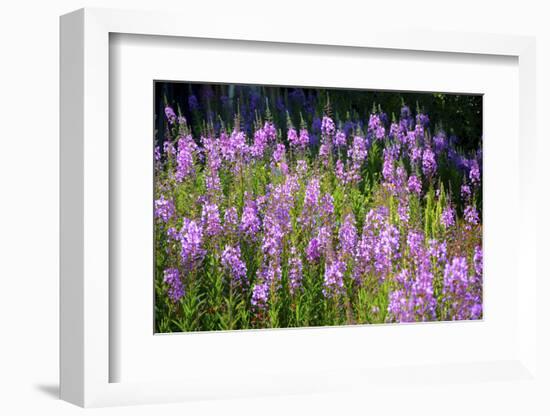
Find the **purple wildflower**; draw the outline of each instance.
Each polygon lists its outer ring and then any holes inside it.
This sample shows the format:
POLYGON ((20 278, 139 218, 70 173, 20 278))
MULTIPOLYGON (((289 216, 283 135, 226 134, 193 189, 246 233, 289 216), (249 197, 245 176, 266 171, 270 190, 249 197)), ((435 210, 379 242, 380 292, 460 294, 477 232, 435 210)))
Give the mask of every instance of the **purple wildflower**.
POLYGON ((334 138, 334 145, 338 147, 341 147, 346 145, 346 137, 344 133, 342 131, 338 130, 335 135, 334 138))
POLYGON ((302 261, 298 255, 295 247, 291 247, 290 252, 291 256, 289 260, 289 269, 288 274, 290 294, 295 294, 297 290, 301 287, 302 281, 302 261))
POLYGON ((299 135, 297 147, 304 149, 305 148, 309 145, 310 141, 310 138, 307 129, 304 128, 300 130, 300 135, 299 135))
POLYGON ((464 217, 468 224, 467 223, 467 228, 471 228, 471 226, 475 226, 475 225, 479 224, 479 215, 475 207, 471 205, 469 205, 465 208, 464 213, 464 217))
POLYGON ((253 144, 250 149, 250 152, 253 157, 258 158, 263 157, 266 146, 268 141, 268 137, 266 133, 264 128, 259 128, 254 134, 254 139, 253 144))
POLYGON ((306 187, 304 200, 302 212, 300 219, 301 223, 306 226, 313 226, 315 223, 319 205, 320 189, 320 184, 318 178, 312 178, 308 183, 306 187))
POLYGON ((206 162, 209 169, 212 173, 217 172, 220 168, 222 164, 222 160, 221 156, 220 151, 219 141, 214 138, 208 137, 201 138, 206 157, 206 162))
POLYGON ((339 235, 340 249, 343 255, 352 255, 355 251, 355 247, 357 243, 357 232, 355 224, 355 218, 353 214, 349 212, 345 217, 341 227, 340 226, 339 235))
POLYGON ((176 161, 177 165, 175 177, 178 182, 181 182, 189 176, 194 172, 194 167, 193 154, 196 148, 196 145, 191 136, 181 137, 178 141, 178 149, 176 161))
POLYGON ((407 175, 406 169, 402 166, 401 165, 396 168, 394 180, 395 194, 405 192, 408 186, 407 175))
POLYGON ((480 291, 481 287, 476 277, 468 275, 468 265, 465 257, 454 257, 451 263, 445 266, 443 285, 443 300, 446 306, 445 311, 445 318, 453 320, 478 319, 481 314, 481 302, 480 291))
POLYGON ((419 113, 418 115, 417 113, 416 120, 417 124, 425 128, 429 127, 429 123, 430 123, 429 117, 427 114, 419 113))
POLYGON ((195 221, 184 218, 184 222, 181 231, 181 256, 182 264, 186 265, 192 268, 203 260, 206 253, 202 246, 203 232, 202 230, 195 221))
POLYGON ((181 239, 181 234, 177 230, 175 227, 169 227, 167 231, 167 236, 169 241, 171 242, 180 241, 181 239))
POLYGON ((280 224, 274 216, 269 215, 264 218, 264 234, 262 242, 262 250, 266 256, 279 258, 282 250, 282 241, 284 237, 284 234, 280 224))
POLYGON ((220 219, 218 205, 206 203, 203 205, 201 221, 207 236, 212 237, 222 234, 222 228, 220 219))
POLYGON ((404 105, 401 109, 400 114, 400 118, 402 119, 406 119, 410 118, 412 114, 410 108, 406 105, 404 105))
POLYGON ((446 151, 448 145, 447 143, 447 139, 444 132, 439 132, 439 133, 435 135, 433 140, 434 144, 434 147, 436 154, 440 154, 446 151))
POLYGON ((464 185, 461 186, 461 196, 463 199, 464 200, 468 200, 471 195, 471 189, 469 185, 464 184, 464 185))
POLYGON ((310 240, 310 241, 306 249, 306 256, 307 260, 311 263, 316 262, 320 257, 321 256, 319 240, 315 237, 310 240))
POLYGON ((453 208, 449 206, 447 206, 447 207, 443 209, 441 216, 441 224, 446 228, 448 228, 454 226, 455 222, 455 216, 453 208))
POLYGON ((389 148, 385 148, 383 154, 384 152, 384 159, 382 172, 384 179, 387 183, 393 183, 394 177, 394 160, 393 155, 391 151, 389 151, 389 148))
POLYGON ((276 130, 276 129, 273 123, 269 122, 265 122, 264 127, 263 129, 268 143, 271 142, 275 141, 277 137, 276 130))
POLYGON ((391 270, 393 264, 393 260, 399 258, 399 231, 393 224, 386 223, 381 230, 378 239, 376 239, 374 246, 375 268, 378 273, 380 273, 382 278, 391 270))
POLYGON ((167 223, 175 214, 175 207, 173 201, 169 199, 165 199, 163 194, 159 199, 155 200, 154 207, 154 214, 155 218, 160 218, 163 222, 167 223))
POLYGON ((399 218, 402 223, 406 224, 409 222, 410 216, 409 205, 407 200, 405 199, 406 200, 401 200, 398 205, 398 210, 397 210, 399 218))
POLYGON ((168 291, 167 289, 169 299, 174 303, 177 303, 181 298, 185 296, 185 290, 180 278, 179 270, 175 268, 169 268, 164 271, 164 281, 168 286, 168 291))
POLYGON ((241 219, 240 230, 245 236, 255 240, 260 229, 261 224, 260 220, 258 216, 257 205, 254 201, 250 200, 246 200, 243 212, 241 219))
POLYGON ((223 223, 224 232, 228 235, 235 235, 237 231, 238 221, 238 215, 237 211, 235 207, 229 207, 225 210, 223 223))
POLYGON ((428 254, 438 262, 442 263, 446 262, 447 258, 447 245, 446 241, 439 242, 435 239, 430 239, 428 246, 428 254))
POLYGON ((273 287, 276 286, 280 287, 280 283, 282 275, 282 271, 278 259, 269 261, 268 266, 263 268, 260 274, 259 278, 268 284, 269 287, 273 287))
POLYGON ((420 232, 415 230, 410 230, 407 236, 407 245, 409 249, 409 253, 412 258, 416 260, 424 253, 424 234, 420 232))
POLYGON ((344 165, 341 159, 338 159, 335 166, 335 174, 338 179, 342 184, 346 184, 346 177, 344 169, 344 165))
POLYGON ((381 140, 384 139, 385 135, 385 130, 384 126, 380 125, 376 128, 375 132, 375 136, 377 140, 381 140))
POLYGON ((224 268, 230 273, 233 283, 245 285, 246 283, 246 277, 247 269, 246 264, 242 261, 241 256, 241 251, 238 245, 234 247, 230 246, 226 246, 222 254, 221 259, 221 263, 224 268))
POLYGON ((334 122, 331 117, 325 116, 322 118, 321 131, 325 136, 330 136, 334 134, 335 130, 335 126, 334 122))
POLYGON ((417 164, 422 158, 422 152, 421 148, 417 146, 413 146, 410 150, 409 155, 410 160, 413 165, 417 166, 417 164))
POLYGON ((445 287, 448 290, 452 289, 454 285, 456 285, 460 283, 465 284, 469 283, 468 268, 467 262, 465 257, 454 257, 451 263, 446 265, 444 275, 444 283, 445 287))
POLYGON ((171 156, 176 155, 177 152, 175 147, 173 143, 169 141, 165 141, 163 145, 163 150, 166 155, 170 155, 171 156))
POLYGON ((367 151, 366 142, 364 138, 360 136, 355 136, 353 140, 353 147, 349 150, 348 155, 355 163, 361 164, 366 159, 367 155, 367 151))
POLYGON ((408 187, 409 192, 419 195, 421 194, 422 190, 422 185, 419 179, 416 175, 411 175, 408 179, 407 187, 408 187))
POLYGON ((377 128, 381 125, 381 121, 379 115, 374 113, 369 116, 368 127, 369 131, 374 132, 375 132, 377 128))
POLYGON ((474 255, 473 259, 475 272, 477 277, 481 279, 483 272, 483 252, 481 246, 476 246, 474 250, 474 255))
POLYGON ((332 220, 332 217, 334 213, 334 200, 332 195, 328 193, 327 193, 325 194, 324 194, 320 201, 320 209, 322 216, 326 223, 330 224, 332 220))
POLYGON ((302 159, 301 159, 296 162, 296 171, 300 177, 304 177, 307 173, 308 169, 308 166, 306 161, 302 159))
POLYGON ((328 164, 329 155, 330 155, 329 147, 328 145, 323 143, 319 148, 319 158, 323 165, 324 166, 326 167, 328 164))
POLYGON ((252 292, 251 303, 255 308, 261 309, 266 308, 269 296, 269 285, 265 282, 261 283, 256 283, 253 288, 252 292))
POLYGON ((392 122, 390 126, 389 132, 388 136, 393 139, 395 139, 399 138, 401 131, 399 124, 392 122))
POLYGON ((331 236, 329 230, 323 226, 318 229, 315 237, 311 239, 306 249, 306 256, 307 260, 311 263, 317 262, 327 249, 330 242, 331 236))
POLYGON ((220 136, 219 142, 220 144, 220 149, 222 157, 225 160, 233 163, 240 159, 247 153, 248 149, 246 142, 246 138, 244 132, 240 131, 233 131, 229 137, 224 131, 220 136))
POLYGON ((165 115, 167 119, 170 124, 174 124, 176 122, 177 118, 176 114, 172 108, 173 107, 167 106, 165 108, 165 115))
POLYGON ((221 183, 219 175, 217 170, 212 170, 208 171, 205 177, 205 182, 206 190, 209 195, 214 195, 217 193, 221 192, 222 186, 221 188, 221 183))
POLYGON ((437 164, 435 159, 435 155, 431 149, 429 148, 425 148, 423 153, 422 162, 422 168, 424 175, 428 177, 432 177, 435 173, 437 168, 437 164))
POLYGON ((293 128, 289 128, 287 132, 287 139, 289 144, 294 147, 299 147, 299 139, 297 131, 293 128))
POLYGON ((421 125, 420 124, 416 124, 414 131, 414 134, 421 144, 424 137, 424 127, 421 125))
POLYGON ((331 297, 336 294, 343 292, 344 286, 344 275, 346 268, 345 263, 339 260, 335 260, 331 263, 325 265, 324 284, 323 294, 327 297, 331 297))
POLYGON ((407 269, 403 269, 396 275, 395 280, 399 284, 399 288, 390 293, 388 309, 388 320, 391 322, 402 322, 429 321, 435 319, 437 302, 433 294, 433 276, 429 271, 428 267, 429 261, 424 255, 420 260, 415 274, 410 273, 407 269))
POLYGON ((277 144, 274 152, 273 153, 273 161, 274 165, 276 165, 282 161, 284 157, 285 153, 285 148, 284 144, 278 143, 280 144, 277 144))
POLYGON ((477 160, 473 159, 471 162, 470 167, 469 178, 472 184, 477 185, 480 183, 481 179, 481 175, 479 167, 477 160))

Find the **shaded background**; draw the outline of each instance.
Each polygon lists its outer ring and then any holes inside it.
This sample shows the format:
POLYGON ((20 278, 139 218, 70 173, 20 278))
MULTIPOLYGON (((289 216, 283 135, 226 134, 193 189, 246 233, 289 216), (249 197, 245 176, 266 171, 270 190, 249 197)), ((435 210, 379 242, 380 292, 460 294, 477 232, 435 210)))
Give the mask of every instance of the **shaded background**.
POLYGON ((453 139, 466 153, 476 149, 482 136, 482 95, 477 95, 413 92, 378 91, 351 89, 303 88, 292 87, 233 84, 220 84, 159 81, 154 83, 155 91, 155 108, 157 136, 159 141, 163 142, 163 135, 157 133, 166 131, 167 123, 163 113, 166 104, 170 105, 187 119, 195 137, 200 136, 204 129, 204 120, 208 120, 218 130, 223 122, 230 123, 237 111, 241 114, 242 123, 241 127, 251 136, 257 114, 263 116, 268 108, 277 127, 284 128, 287 124, 287 111, 295 127, 299 127, 302 117, 310 131, 322 114, 328 97, 336 119, 358 121, 362 123, 368 122, 369 114, 374 110, 387 114, 387 125, 393 119, 399 119, 405 104, 414 117, 419 111, 430 116, 430 128, 432 132, 443 130, 450 136, 457 136, 453 139), (337 112, 344 108, 345 114, 337 112))

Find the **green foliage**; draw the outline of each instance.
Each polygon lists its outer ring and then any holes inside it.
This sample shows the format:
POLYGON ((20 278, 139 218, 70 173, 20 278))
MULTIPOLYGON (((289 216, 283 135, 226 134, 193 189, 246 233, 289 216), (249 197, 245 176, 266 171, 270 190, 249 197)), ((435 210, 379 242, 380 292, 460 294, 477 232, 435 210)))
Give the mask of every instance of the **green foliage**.
MULTIPOLYGON (((299 179, 298 188, 292 196, 290 211, 291 231, 284 232, 280 262, 281 280, 272 284, 267 305, 262 309, 254 307, 252 301, 253 289, 266 262, 262 248, 262 230, 258 236, 237 236, 206 239, 206 255, 198 267, 186 268, 178 264, 179 246, 168 238, 168 228, 181 229, 184 218, 201 219, 202 198, 207 192, 207 164, 195 154, 194 173, 180 182, 175 182, 176 159, 168 155, 156 173, 156 197, 169 191, 175 206, 175 218, 168 224, 157 221, 155 227, 155 331, 160 332, 296 327, 353 324, 373 324, 391 321, 388 311, 390 293, 398 287, 394 277, 401 268, 413 267, 407 257, 407 233, 412 230, 423 230, 426 247, 430 239, 449 242, 449 255, 473 251, 473 247, 481 241, 481 227, 466 232, 462 218, 452 232, 444 228, 441 218, 444 209, 450 205, 461 210, 460 187, 465 179, 444 155, 439 156, 437 178, 423 177, 420 167, 412 167, 408 160, 397 161, 408 175, 417 174, 422 180, 422 195, 392 192, 381 176, 386 141, 374 140, 368 150, 367 159, 359 168, 360 180, 349 184, 337 178, 334 168, 338 159, 346 161, 349 156, 343 151, 331 153, 326 167, 317 159, 317 148, 287 151, 285 158, 290 170, 295 173, 298 159, 307 163, 307 174, 299 179), (344 253, 346 264, 343 292, 328 297, 325 290, 325 269, 336 256, 340 244, 338 232, 346 215, 352 212, 360 239, 369 210, 380 207, 388 208, 390 222, 399 232, 399 243, 403 256, 393 263, 384 280, 372 270, 364 271, 358 280, 352 274, 354 253, 344 253), (316 262, 307 261, 303 253, 315 234, 314 230, 300 222, 304 201, 306 184, 313 179, 319 179, 321 195, 329 194, 333 197, 334 211, 326 222, 331 232, 326 253, 316 262), (221 254, 227 245, 239 247, 242 259, 246 265, 246 284, 236 284, 222 264, 221 254), (163 271, 170 267, 179 267, 187 294, 178 302, 173 303, 167 296, 167 286, 163 279, 163 271), (296 247, 303 263, 302 286, 293 292, 290 287, 289 262, 291 247, 296 247), (408 221, 402 219, 400 209, 408 206, 408 221)), ((234 164, 224 163, 219 170, 220 189, 212 198, 217 203, 221 216, 230 207, 234 207, 241 219, 246 198, 270 197, 274 187, 284 182, 286 177, 281 166, 272 162, 272 148, 262 158, 234 164)), ((329 114, 351 120, 361 108, 372 108, 363 102, 369 99, 374 111, 398 110, 404 95, 383 96, 375 93, 359 95, 331 93, 325 103, 315 110, 317 115, 329 114), (339 114, 341 108, 350 109, 339 114)), ((311 124, 311 116, 298 110, 286 112, 281 117, 276 110, 277 91, 266 89, 264 96, 266 104, 265 111, 255 113, 255 124, 260 127, 268 120, 279 126, 306 126, 311 124)), ((439 106, 448 110, 456 120, 462 122, 478 111, 476 99, 454 99, 435 93, 432 98, 439 106)), ((432 263, 434 294, 438 302, 438 318, 445 316, 446 307, 442 301, 443 265, 432 263)), ((243 123, 244 111, 229 112, 210 103, 223 122, 224 128, 230 129, 243 123)), ((190 129, 196 137, 213 129, 212 120, 199 123, 193 122, 177 131, 172 126, 167 135, 174 138, 190 129)), ((418 107, 434 116, 432 105, 419 98, 418 107)), ((474 191, 473 203, 481 210, 481 188, 474 191)), ((465 124, 465 134, 475 134, 477 127, 474 122, 465 124)), ((279 130, 276 143, 284 142, 284 133, 279 130)), ((265 208, 260 208, 260 216, 265 217, 265 208)), ((241 94, 239 104, 248 99, 241 94)))

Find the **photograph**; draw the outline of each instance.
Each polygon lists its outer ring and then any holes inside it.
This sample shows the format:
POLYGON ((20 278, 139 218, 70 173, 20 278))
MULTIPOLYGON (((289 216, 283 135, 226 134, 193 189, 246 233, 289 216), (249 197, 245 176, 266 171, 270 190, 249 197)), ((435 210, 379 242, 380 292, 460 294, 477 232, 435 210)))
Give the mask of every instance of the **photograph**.
POLYGON ((322 87, 234 84, 156 80, 154 84, 154 129, 151 149, 154 168, 153 232, 154 244, 154 333, 243 330, 473 320, 483 320, 483 95, 475 94, 330 88, 322 87))

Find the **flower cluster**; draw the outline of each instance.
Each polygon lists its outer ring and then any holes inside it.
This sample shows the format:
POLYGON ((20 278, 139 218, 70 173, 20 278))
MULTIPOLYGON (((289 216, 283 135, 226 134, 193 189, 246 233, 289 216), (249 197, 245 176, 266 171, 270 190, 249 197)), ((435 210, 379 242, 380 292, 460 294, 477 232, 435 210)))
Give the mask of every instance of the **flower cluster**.
MULTIPOLYGON (((256 106, 253 126, 243 126, 240 112, 228 118, 209 116, 195 125, 204 127, 198 136, 185 118, 166 105, 164 117, 168 127, 165 140, 155 147, 155 198, 154 202, 157 323, 162 330, 195 330, 202 330, 361 323, 477 319, 482 318, 482 284, 483 272, 481 191, 482 179, 481 151, 465 153, 441 130, 431 137, 429 115, 419 111, 415 117, 406 105, 391 123, 381 110, 370 113, 367 119, 337 119, 329 112, 317 115, 309 126, 302 118, 287 114, 286 128, 275 122, 270 112, 263 120, 257 110, 263 101, 259 95, 238 111, 245 112, 256 106)), ((196 96, 190 96, 186 105, 195 116, 209 110, 196 96)), ((306 96, 295 94, 291 99, 306 107, 312 104, 306 96)), ((226 96, 223 108, 232 108, 226 96)))
POLYGON ((236 247, 226 246, 222 254, 221 258, 221 262, 224 268, 225 268, 230 272, 233 282, 240 284, 246 285, 246 273, 247 271, 246 264, 242 261, 240 247, 238 246, 236 247))
POLYGON ((169 268, 164 271, 164 282, 168 285, 167 293, 170 300, 175 303, 181 299, 185 295, 185 291, 182 283, 180 279, 180 275, 178 269, 174 268, 169 268))
POLYGON ((175 209, 174 204, 171 200, 167 199, 162 195, 159 199, 155 200, 154 212, 155 218, 159 218, 166 223, 173 217, 175 213, 175 209))

